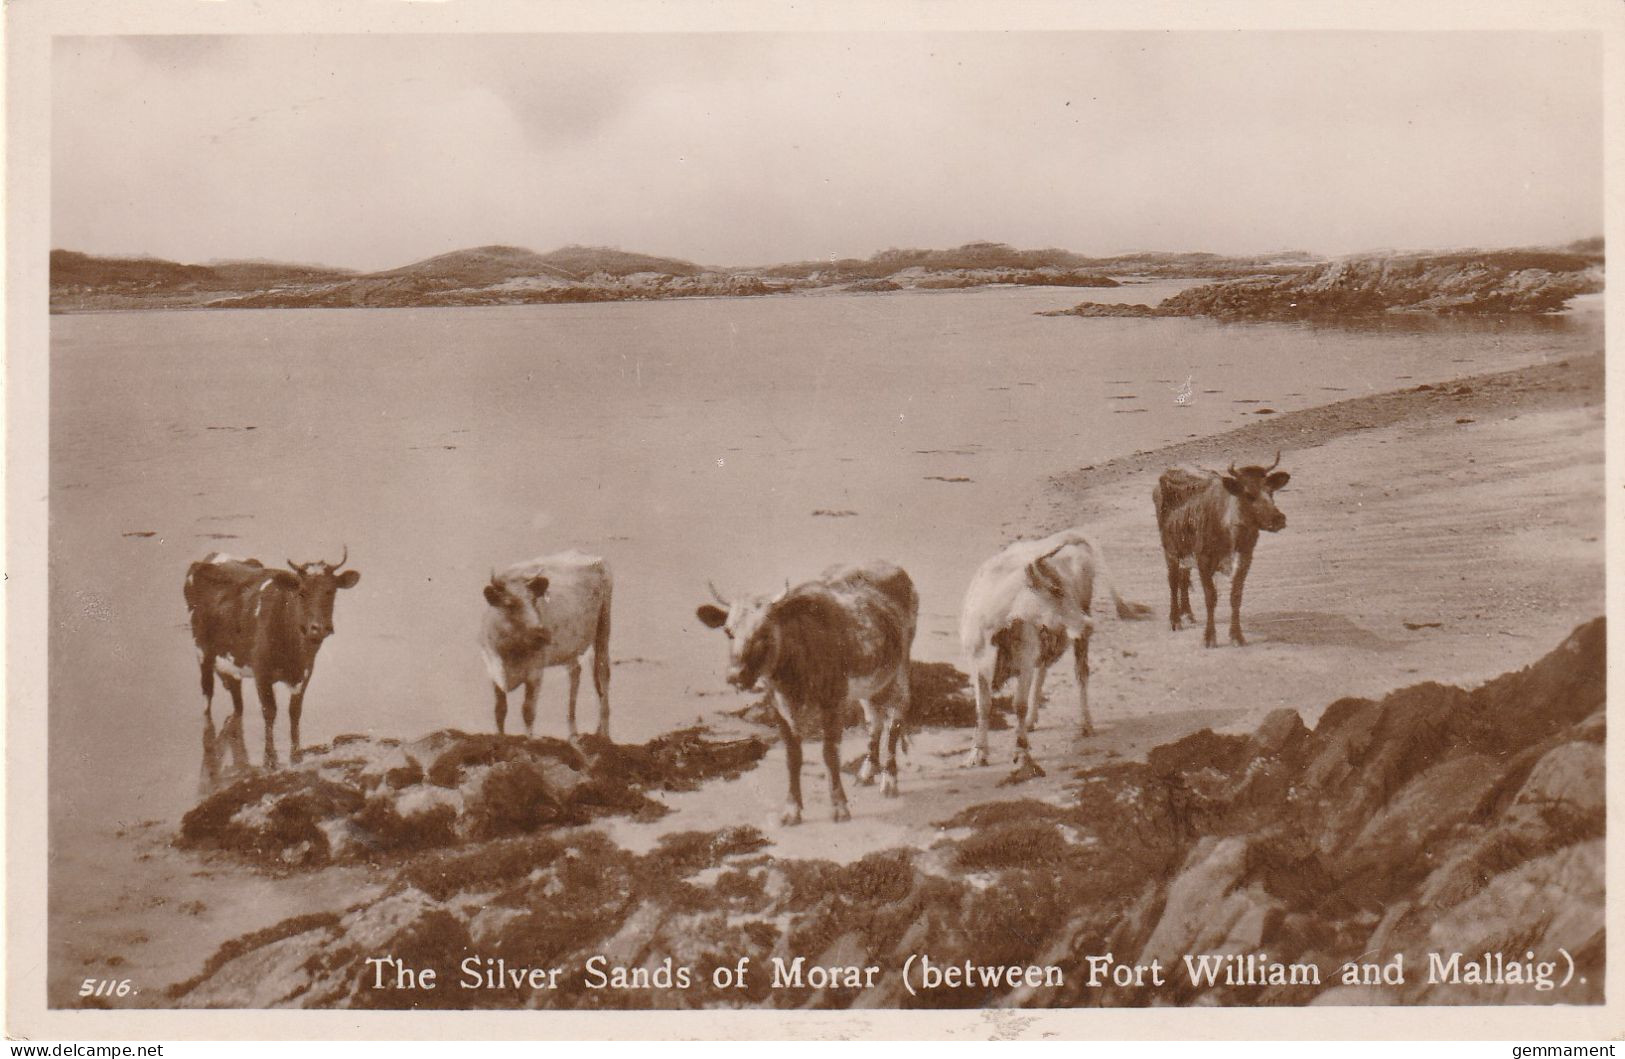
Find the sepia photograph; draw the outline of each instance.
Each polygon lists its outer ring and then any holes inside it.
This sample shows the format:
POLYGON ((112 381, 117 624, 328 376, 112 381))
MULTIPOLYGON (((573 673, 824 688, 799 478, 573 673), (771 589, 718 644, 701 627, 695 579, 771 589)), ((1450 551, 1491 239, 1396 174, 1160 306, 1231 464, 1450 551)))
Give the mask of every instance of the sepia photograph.
POLYGON ((9 43, 8 428, 8 1034, 47 1024, 55 1037, 193 1036, 199 1011, 253 1015, 254 1037, 323 1035, 300 1012, 387 1012, 422 1020, 345 1032, 458 1034, 443 1012, 529 1013, 520 1036, 781 1035, 760 1012, 817 1013, 796 1035, 947 1035, 1099 1034, 1220 1034, 1237 1008, 1255 1036, 1374 1033, 1367 1007, 1414 1035, 1480 1036, 1526 1009, 1547 1036, 1613 1037, 1607 945, 1608 448, 1605 333, 1609 102, 1621 20, 1591 4, 1448 24, 1081 22, 1076 6, 997 24, 983 5, 840 19, 484 16, 457 23, 455 4, 285 19, 164 6, 52 20, 23 2, 9 43))

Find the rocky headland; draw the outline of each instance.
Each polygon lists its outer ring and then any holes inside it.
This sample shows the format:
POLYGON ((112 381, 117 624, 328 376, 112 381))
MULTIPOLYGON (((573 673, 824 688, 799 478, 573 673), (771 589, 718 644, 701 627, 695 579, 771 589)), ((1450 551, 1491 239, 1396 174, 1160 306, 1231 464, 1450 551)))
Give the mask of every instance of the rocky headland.
POLYGON ((1448 314, 1552 313, 1562 311, 1573 297, 1603 289, 1601 246, 1592 251, 1587 243, 1561 250, 1466 251, 1446 254, 1384 254, 1359 256, 1300 268, 1284 275, 1262 275, 1209 284, 1185 290, 1155 305, 1086 303, 1042 315, 1097 317, 1210 317, 1225 320, 1263 320, 1286 321, 1348 318, 1400 312, 1448 314))

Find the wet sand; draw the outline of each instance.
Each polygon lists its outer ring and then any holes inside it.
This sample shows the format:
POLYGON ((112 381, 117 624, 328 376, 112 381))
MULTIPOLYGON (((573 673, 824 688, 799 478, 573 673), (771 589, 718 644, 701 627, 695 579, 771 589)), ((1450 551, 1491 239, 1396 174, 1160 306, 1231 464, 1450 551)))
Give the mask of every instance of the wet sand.
MULTIPOLYGON (((1202 727, 1242 731, 1281 705, 1294 708, 1310 723, 1337 696, 1377 694, 1424 679, 1471 684, 1539 658, 1577 624, 1603 611, 1604 582, 1602 357, 1596 356, 1288 413, 1223 434, 1128 457, 1052 479, 1024 513, 1021 537, 1068 525, 1087 525, 1105 547, 1119 591, 1154 608, 1147 622, 1104 621, 1095 641, 1091 699, 1098 735, 1079 741, 1072 730, 1077 701, 1069 675, 1054 675, 1034 749, 1048 776, 1005 787, 1011 733, 994 731, 992 767, 962 769, 966 728, 917 732, 902 767, 902 799, 882 800, 876 788, 853 788, 853 824, 831 824, 815 754, 804 769, 808 823, 791 830, 765 824, 783 795, 782 751, 775 749, 755 772, 690 793, 660 796, 673 811, 656 823, 612 822, 605 829, 626 845, 643 849, 667 833, 754 822, 770 836, 774 856, 852 860, 881 847, 931 845, 942 821, 967 805, 1013 798, 1055 798, 1078 767, 1129 756, 1202 727), (1199 629, 1167 630, 1165 577, 1148 494, 1157 471, 1171 462, 1237 463, 1268 459, 1277 446, 1294 481, 1278 498, 1289 528, 1260 542, 1242 613, 1249 647, 1203 649, 1199 629)), ((297 914, 345 908, 385 881, 355 867, 270 878, 217 855, 186 854, 172 848, 173 822, 143 821, 125 826, 135 862, 109 874, 55 852, 50 984, 52 1003, 68 1004, 84 976, 140 977, 141 1003, 163 1006, 162 987, 190 975, 225 941, 297 914)), ((705 715, 724 703, 689 690, 686 713, 705 715)), ((849 732, 843 756, 856 757, 860 740, 849 732)))

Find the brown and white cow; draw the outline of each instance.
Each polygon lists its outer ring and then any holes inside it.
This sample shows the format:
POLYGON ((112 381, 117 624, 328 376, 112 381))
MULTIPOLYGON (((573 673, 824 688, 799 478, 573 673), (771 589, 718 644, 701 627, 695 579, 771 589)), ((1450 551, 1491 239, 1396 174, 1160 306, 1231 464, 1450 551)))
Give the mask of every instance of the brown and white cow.
MULTIPOLYGON (((1029 755, 1027 732, 1035 725, 1047 670, 1072 646, 1080 701, 1080 735, 1094 731, 1088 702, 1089 642, 1095 624, 1093 606, 1098 584, 1108 584, 1101 550, 1081 529, 1068 529, 1038 540, 1017 541, 983 563, 971 581, 961 613, 961 644, 974 685, 978 719, 977 732, 966 764, 976 766, 987 764, 991 697, 1013 674, 1018 681, 1013 703, 1017 724, 1015 759, 1020 763, 1029 755)), ((1119 619, 1144 618, 1149 608, 1126 602, 1113 589, 1109 592, 1119 619)))
POLYGON ((761 683, 770 693, 786 752, 788 796, 780 821, 787 825, 799 824, 804 810, 800 784, 802 726, 808 710, 820 718, 834 821, 851 819, 840 775, 839 749, 846 703, 855 699, 861 704, 868 728, 868 751, 859 775, 866 786, 881 772, 880 747, 885 742, 883 794, 894 798, 898 792, 896 751, 908 719, 910 654, 917 624, 918 597, 909 574, 890 562, 876 561, 830 567, 814 580, 771 597, 749 597, 726 601, 712 588, 721 606, 702 604, 695 613, 706 627, 723 629, 730 640, 728 682, 745 691, 761 683))
POLYGON ((1230 640, 1238 646, 1246 644, 1241 628, 1240 612, 1244 586, 1260 531, 1277 532, 1286 526, 1286 517, 1276 506, 1273 496, 1291 480, 1289 472, 1276 470, 1281 460, 1279 451, 1270 467, 1229 465, 1227 473, 1170 468, 1161 475, 1152 494, 1167 567, 1170 596, 1170 628, 1179 631, 1182 615, 1194 620, 1190 605, 1190 568, 1194 565, 1203 587, 1206 606, 1205 646, 1215 647, 1216 572, 1230 574, 1230 640))
POLYGON ((210 717, 215 676, 219 675, 231 696, 235 715, 243 712, 242 680, 253 676, 265 726, 264 763, 269 768, 278 764, 273 731, 277 708, 274 686, 280 683, 289 687, 288 711, 292 760, 301 760, 299 729, 303 702, 321 643, 334 632, 333 615, 336 591, 353 587, 361 575, 354 569, 339 573, 347 560, 347 547, 338 564, 288 562, 289 570, 267 568, 257 559, 242 559, 215 552, 189 566, 183 592, 199 657, 206 722, 210 717))
POLYGON ((499 733, 504 732, 509 692, 523 685, 522 716, 527 735, 533 734, 537 699, 545 667, 564 666, 569 672, 567 721, 570 738, 577 737, 576 706, 582 670, 581 659, 589 647, 593 652, 593 681, 599 704, 598 736, 609 739, 610 705, 608 695, 610 675, 609 647, 613 578, 604 559, 574 550, 518 563, 492 575, 483 592, 487 603, 480 634, 480 649, 494 692, 495 723, 499 733))

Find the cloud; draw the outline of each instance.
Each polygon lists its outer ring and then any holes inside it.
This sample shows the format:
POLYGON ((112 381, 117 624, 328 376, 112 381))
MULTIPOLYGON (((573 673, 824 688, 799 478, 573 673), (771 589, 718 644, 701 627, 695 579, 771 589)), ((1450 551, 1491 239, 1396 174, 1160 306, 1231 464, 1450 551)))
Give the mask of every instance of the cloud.
POLYGON ((214 38, 62 38, 54 51, 53 212, 56 245, 98 252, 147 252, 186 260, 254 256, 384 268, 468 245, 601 243, 717 264, 747 264, 989 239, 1101 252, 1137 247, 1231 251, 1295 247, 1332 253, 1378 245, 1530 243, 1585 236, 1601 225, 1601 60, 1597 39, 1581 34, 1424 34, 807 33, 759 34, 327 35, 214 38))

